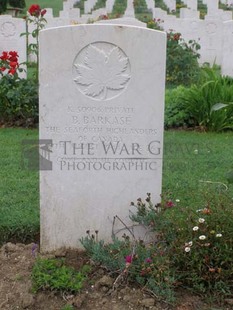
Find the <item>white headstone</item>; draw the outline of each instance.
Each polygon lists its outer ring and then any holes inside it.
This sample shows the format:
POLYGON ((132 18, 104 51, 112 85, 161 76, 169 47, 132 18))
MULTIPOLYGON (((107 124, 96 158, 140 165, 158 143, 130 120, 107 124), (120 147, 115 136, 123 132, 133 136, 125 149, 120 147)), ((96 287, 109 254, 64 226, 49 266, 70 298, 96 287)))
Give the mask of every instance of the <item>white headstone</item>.
POLYGON ((219 0, 206 0, 207 8, 207 15, 213 16, 217 14, 218 13, 219 5, 219 0))
POLYGON ((49 251, 63 247, 80 247, 79 238, 85 237, 87 229, 92 233, 98 230, 99 240, 111 241, 112 230, 120 237, 124 234, 122 223, 113 217, 117 216, 127 224, 130 202, 151 192, 154 204, 160 201, 162 174, 163 122, 165 75, 166 33, 133 26, 94 24, 63 27, 40 31, 40 140, 41 168, 40 183, 41 205, 41 243, 42 251, 49 251))
POLYGON ((224 23, 223 38, 223 49, 222 64, 221 69, 222 75, 227 75, 233 77, 233 64, 232 60, 233 50, 233 21, 229 21, 224 23))
POLYGON ((186 8, 181 8, 180 11, 180 18, 182 19, 186 18, 193 19, 199 19, 200 15, 200 12, 195 10, 193 10, 186 8))
POLYGON ((164 2, 170 11, 175 11, 176 9, 176 0, 164 0, 164 2))
MULTIPOLYGON (((18 53, 19 57, 19 63, 25 63, 27 58, 26 57, 26 36, 21 36, 21 33, 25 33, 26 31, 26 24, 24 19, 18 18, 13 18, 12 16, 8 15, 0 15, 0 54, 4 51, 15 51, 18 53)), ((21 77, 26 77, 26 73, 25 71, 21 73, 20 74, 21 77)), ((22 68, 26 69, 25 66, 22 68)))
POLYGON ((112 0, 106 0, 106 7, 107 13, 111 13, 113 9, 114 3, 116 1, 112 0))
POLYGON ((135 18, 134 5, 134 1, 132 0, 127 0, 127 7, 124 14, 124 17, 128 17, 135 18))
POLYGON ((187 8, 191 9, 192 10, 197 11, 197 9, 198 5, 197 0, 187 0, 187 8))

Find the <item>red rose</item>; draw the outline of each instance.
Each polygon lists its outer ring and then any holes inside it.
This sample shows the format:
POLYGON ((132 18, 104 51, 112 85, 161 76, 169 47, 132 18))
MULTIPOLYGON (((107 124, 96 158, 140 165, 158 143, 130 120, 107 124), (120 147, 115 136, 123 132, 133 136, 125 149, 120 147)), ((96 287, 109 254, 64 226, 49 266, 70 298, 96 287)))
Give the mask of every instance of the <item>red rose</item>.
POLYGON ((2 72, 6 70, 6 67, 0 67, 0 71, 2 72))
POLYGON ((10 64, 9 64, 11 68, 16 68, 18 66, 18 62, 10 62, 10 64))
POLYGON ((14 75, 16 73, 16 69, 15 68, 11 68, 8 72, 10 74, 14 75))
POLYGON ((45 9, 44 9, 41 11, 41 15, 42 17, 46 14, 47 10, 45 9))
POLYGON ((8 57, 9 61, 13 62, 17 62, 18 61, 18 57, 19 57, 17 52, 13 51, 10 51, 9 54, 9 59, 8 57))
POLYGON ((35 4, 32 4, 28 10, 29 14, 32 16, 39 17, 40 13, 41 13, 41 9, 39 5, 35 4))
POLYGON ((0 57, 1 60, 8 60, 8 52, 3 51, 1 56, 0 57))

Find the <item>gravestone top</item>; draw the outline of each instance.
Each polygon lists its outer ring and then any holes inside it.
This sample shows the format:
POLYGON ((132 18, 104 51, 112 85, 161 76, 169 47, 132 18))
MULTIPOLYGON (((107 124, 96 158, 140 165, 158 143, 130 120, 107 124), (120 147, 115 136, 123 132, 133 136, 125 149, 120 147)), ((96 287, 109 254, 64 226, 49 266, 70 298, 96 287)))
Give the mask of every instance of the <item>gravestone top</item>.
POLYGON ((142 22, 135 18, 131 17, 124 17, 120 18, 105 20, 101 20, 95 23, 104 24, 114 24, 123 25, 134 26, 147 28, 147 24, 142 22))

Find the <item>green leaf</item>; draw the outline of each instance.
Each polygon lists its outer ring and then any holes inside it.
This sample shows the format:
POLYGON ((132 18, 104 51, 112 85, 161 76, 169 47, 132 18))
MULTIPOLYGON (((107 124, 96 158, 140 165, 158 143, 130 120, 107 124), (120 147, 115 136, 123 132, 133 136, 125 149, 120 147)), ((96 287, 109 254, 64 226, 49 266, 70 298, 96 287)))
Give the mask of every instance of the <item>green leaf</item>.
POLYGON ((211 112, 216 111, 217 111, 223 108, 228 107, 229 104, 218 103, 214 105, 213 105, 211 109, 211 112))

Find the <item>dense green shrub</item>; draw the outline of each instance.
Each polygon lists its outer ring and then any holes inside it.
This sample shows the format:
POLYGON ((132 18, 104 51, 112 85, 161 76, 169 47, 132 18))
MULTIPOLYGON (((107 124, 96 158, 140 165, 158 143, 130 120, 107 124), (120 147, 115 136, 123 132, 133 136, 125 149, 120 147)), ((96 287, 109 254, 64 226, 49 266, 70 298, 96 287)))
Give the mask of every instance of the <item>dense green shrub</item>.
POLYGON ((188 43, 183 40, 180 33, 175 33, 171 32, 167 34, 167 51, 166 74, 166 80, 168 84, 177 85, 190 85, 198 80, 200 73, 200 68, 198 62, 199 57, 198 50, 200 49, 200 45, 196 41, 190 40, 188 43))
POLYGON ((16 51, 3 51, 0 57, 0 121, 7 122, 23 121, 24 122, 30 118, 30 124, 34 123, 37 119, 38 115, 38 84, 35 80, 31 80, 25 79, 20 78, 20 73, 24 72, 18 60, 19 56, 16 51))
POLYGON ((33 80, 15 78, 9 75, 5 75, 0 80, 0 120, 7 122, 14 122, 18 120, 25 121, 30 118, 32 124, 38 120, 38 84, 33 80))
POLYGON ((165 129, 183 127, 189 127, 193 126, 193 124, 192 120, 189 115, 188 112, 185 111, 181 101, 180 98, 182 96, 186 89, 184 86, 179 86, 176 88, 172 89, 168 89, 166 90, 165 101, 165 116, 164 123, 165 129))
POLYGON ((229 77, 222 77, 219 71, 214 68, 205 67, 201 69, 200 77, 198 82, 190 87, 189 88, 180 86, 175 89, 169 90, 166 91, 165 111, 165 128, 184 127, 200 127, 202 130, 219 132, 228 129, 233 129, 233 79, 229 77))

